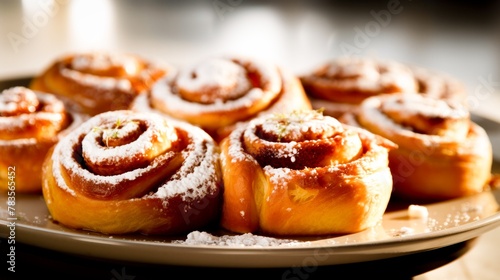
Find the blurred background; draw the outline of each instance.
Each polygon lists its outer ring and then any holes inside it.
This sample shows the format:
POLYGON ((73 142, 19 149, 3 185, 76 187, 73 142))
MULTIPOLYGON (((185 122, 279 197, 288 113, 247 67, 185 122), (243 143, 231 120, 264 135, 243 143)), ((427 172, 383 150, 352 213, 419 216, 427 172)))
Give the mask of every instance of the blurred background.
POLYGON ((161 0, 134 1, 130 0, 4 0, 0 2, 0 79, 29 75, 39 72, 58 56, 66 52, 106 50, 136 53, 161 63, 180 66, 194 62, 207 56, 223 54, 239 54, 267 59, 290 69, 298 74, 306 72, 328 59, 345 55, 363 55, 397 60, 434 69, 454 75, 465 83, 472 97, 473 110, 500 121, 500 113, 495 110, 499 103, 500 79, 500 1, 484 0, 428 1, 422 0, 322 1, 190 0, 183 1, 161 0))

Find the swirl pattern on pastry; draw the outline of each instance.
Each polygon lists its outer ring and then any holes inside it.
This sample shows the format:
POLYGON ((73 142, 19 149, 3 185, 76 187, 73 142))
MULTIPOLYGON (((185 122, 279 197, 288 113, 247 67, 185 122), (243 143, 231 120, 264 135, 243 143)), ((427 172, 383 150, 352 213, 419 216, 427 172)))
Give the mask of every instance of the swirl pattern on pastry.
POLYGON ((418 94, 391 95, 386 94, 366 99, 362 104, 357 114, 346 114, 340 120, 345 123, 359 126, 392 141, 400 147, 390 152, 390 165, 394 180, 394 190, 395 194, 412 199, 436 200, 452 198, 468 195, 480 192, 485 188, 490 177, 492 162, 492 148, 490 140, 483 128, 471 121, 469 111, 460 103, 418 94))
POLYGON ((460 102, 464 103, 467 96, 467 93, 464 84, 456 78, 444 73, 442 73, 421 67, 412 66, 411 69, 416 80, 418 84, 418 88, 417 92, 424 95, 428 95, 434 98, 441 99, 448 99, 454 102, 460 102))
POLYGON ((178 234, 204 226, 213 221, 219 214, 222 177, 219 162, 219 150, 213 139, 201 129, 183 122, 168 120, 158 114, 148 113, 139 113, 127 110, 117 110, 96 115, 59 142, 50 153, 44 165, 43 188, 44 197, 53 220, 69 227, 90 230, 108 234, 122 234, 138 232, 146 234, 178 234))
POLYGON ((176 73, 172 73, 155 84, 152 88, 149 95, 140 97, 134 102, 132 109, 138 111, 153 110, 174 118, 184 120, 201 127, 205 130, 217 141, 227 136, 234 127, 241 122, 245 122, 261 114, 273 112, 284 112, 299 109, 311 109, 310 103, 298 79, 277 66, 260 61, 244 58, 236 58, 218 57, 206 59, 191 67, 187 67, 176 73))
POLYGON ((162 68, 139 56, 130 54, 120 54, 100 52, 70 54, 60 57, 43 72, 33 79, 30 85, 32 89, 48 92, 58 95, 64 96, 77 102, 85 113, 93 115, 107 111, 124 109, 128 109, 134 98, 150 88, 153 83, 168 72, 168 68, 162 68))
POLYGON ((52 94, 37 92, 21 86, 5 89, 0 95, 0 152, 2 156, 0 160, 0 173, 1 189, 7 189, 8 173, 8 168, 13 166, 16 170, 16 192, 41 192, 41 166, 44 157, 51 146, 83 120, 84 116, 71 111, 62 101, 52 94))
POLYGON ((356 57, 349 57, 347 58, 338 58, 327 62, 317 68, 309 74, 300 77, 306 93, 310 97, 313 108, 316 109, 324 108, 324 113, 331 116, 337 117, 345 112, 355 110, 360 103, 367 97, 383 93, 417 92, 417 84, 412 72, 408 67, 398 62, 386 60, 387 61, 356 57))
POLYGON ((225 189, 221 223, 224 228, 236 232, 262 232, 275 235, 318 235, 356 232, 375 225, 379 222, 387 206, 392 189, 392 179, 388 164, 388 151, 396 147, 391 142, 358 128, 343 125, 332 117, 324 116, 319 111, 307 110, 281 114, 273 114, 260 117, 251 121, 248 125, 237 128, 221 142, 223 175, 225 189))

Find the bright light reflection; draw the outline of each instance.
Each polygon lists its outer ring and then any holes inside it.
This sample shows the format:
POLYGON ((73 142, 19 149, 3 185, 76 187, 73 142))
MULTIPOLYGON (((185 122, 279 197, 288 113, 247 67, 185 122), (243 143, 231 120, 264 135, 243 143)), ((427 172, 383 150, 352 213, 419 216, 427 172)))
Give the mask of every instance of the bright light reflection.
POLYGON ((114 44, 115 38, 114 34, 115 28, 114 24, 115 18, 112 1, 108 0, 74 0, 69 3, 69 35, 77 48, 104 48, 114 44))
POLYGON ((23 15, 22 19, 24 36, 28 38, 34 37, 40 29, 44 28, 57 14, 61 8, 61 5, 54 0, 37 1, 33 0, 22 0, 21 2, 23 15))
POLYGON ((55 0, 35 1, 37 0, 22 0, 21 3, 24 16, 26 16, 30 17, 34 15, 38 12, 39 12, 43 11, 47 9, 46 7, 53 7, 55 3, 55 0))
POLYGON ((276 61, 281 59, 275 55, 286 55, 286 47, 287 39, 284 34, 286 34, 286 28, 284 20, 276 10, 265 7, 252 7, 245 10, 236 11, 238 14, 226 19, 226 22, 221 30, 222 38, 219 38, 218 45, 220 49, 231 53, 236 50, 239 52, 254 56, 272 59, 276 61))

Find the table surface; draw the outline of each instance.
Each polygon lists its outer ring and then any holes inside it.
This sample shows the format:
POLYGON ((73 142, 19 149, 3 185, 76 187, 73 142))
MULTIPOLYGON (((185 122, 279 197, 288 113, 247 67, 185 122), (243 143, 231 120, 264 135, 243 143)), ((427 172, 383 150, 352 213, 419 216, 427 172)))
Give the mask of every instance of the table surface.
MULTIPOLYGON (((36 74, 59 55, 69 52, 99 50, 137 53, 161 63, 179 66, 193 63, 203 57, 222 54, 239 54, 264 58, 289 68, 297 74, 308 70, 329 58, 353 54, 393 59, 446 72, 462 80, 469 91, 471 109, 474 113, 500 122, 500 74, 500 26, 498 16, 499 1, 442 1, 439 5, 429 1, 355 1, 356 5, 329 1, 274 1, 270 3, 263 1, 226 0, 204 1, 158 1, 62 0, 28 1, 7 0, 0 3, 0 80, 36 74)), ((413 277, 417 280, 446 279, 497 279, 500 274, 500 228, 496 228, 455 250, 456 259, 445 260, 437 267, 413 277)), ((42 256, 52 257, 54 263, 63 262, 68 256, 61 256, 26 246, 26 262, 43 262, 42 256)), ((495 157, 499 160, 500 133, 490 134, 495 150, 495 157)))

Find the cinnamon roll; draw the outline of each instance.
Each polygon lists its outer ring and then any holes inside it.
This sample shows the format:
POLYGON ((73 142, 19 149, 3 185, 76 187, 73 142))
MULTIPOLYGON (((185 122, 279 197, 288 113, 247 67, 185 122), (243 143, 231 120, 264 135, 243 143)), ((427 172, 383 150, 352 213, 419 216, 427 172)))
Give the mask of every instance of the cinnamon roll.
POLYGON ((58 142, 49 153, 43 165, 43 195, 52 219, 56 222, 72 228, 94 231, 106 234, 123 234, 132 233, 155 234, 178 234, 206 226, 215 220, 219 215, 221 200, 222 176, 219 163, 219 149, 212 138, 201 129, 187 123, 168 120, 158 114, 148 113, 139 113, 127 110, 117 110, 99 114, 91 118, 58 142))
POLYGON ((30 88, 63 96, 75 101, 80 106, 82 111, 90 115, 94 115, 106 111, 128 109, 133 99, 148 89, 154 82, 167 73, 169 68, 161 67, 142 57, 132 54, 118 54, 106 52, 89 52, 87 53, 74 53, 65 55, 58 58, 46 69, 32 80, 30 88))
POLYGON ((275 65, 251 59, 239 58, 218 57, 206 59, 191 67, 187 67, 176 73, 172 72, 154 85, 147 95, 143 95, 135 100, 132 109, 138 111, 156 111, 176 119, 180 119, 196 125, 204 129, 218 142, 228 135, 236 126, 260 115, 275 112, 284 112, 301 109, 311 109, 311 105, 298 79, 283 69, 275 65))
POLYGON ((388 204, 392 189, 392 179, 388 163, 388 151, 397 147, 391 142, 362 129, 341 124, 334 118, 313 110, 307 110, 281 114, 271 114, 254 119, 246 125, 237 128, 221 142, 224 188, 224 200, 221 221, 221 225, 228 230, 241 233, 252 232, 260 232, 273 235, 318 235, 350 233, 360 231, 377 224, 381 219, 388 204))
POLYGON ((404 198, 426 200, 439 200, 459 197, 481 192, 487 186, 490 179, 492 164, 492 146, 488 136, 483 128, 471 121, 469 112, 462 103, 418 94, 410 94, 396 95, 384 94, 366 99, 356 114, 346 114, 339 119, 343 122, 352 125, 357 125, 374 133, 390 140, 397 144, 399 148, 389 153, 390 165, 394 182, 394 194, 404 198))
POLYGON ((454 102, 460 102, 465 104, 467 94, 465 86, 460 80, 448 74, 439 72, 422 67, 410 66, 418 85, 417 92, 424 95, 428 95, 434 98, 451 100, 454 102))
POLYGON ((311 100, 312 106, 315 109, 323 108, 326 115, 338 117, 344 113, 354 111, 365 98, 383 93, 391 93, 414 92, 418 92, 418 84, 410 68, 396 61, 370 59, 358 57, 342 57, 324 63, 309 73, 300 77, 302 83, 305 91, 311 100))
POLYGON ((6 89, 0 94, 0 189, 10 191, 14 190, 19 193, 34 193, 41 192, 41 178, 42 170, 41 166, 45 156, 51 146, 84 120, 85 116, 74 111, 65 103, 52 94, 33 91, 24 87, 19 86, 6 89), (15 186, 7 182, 15 181, 15 186), (15 174, 15 178, 10 175, 15 174))

